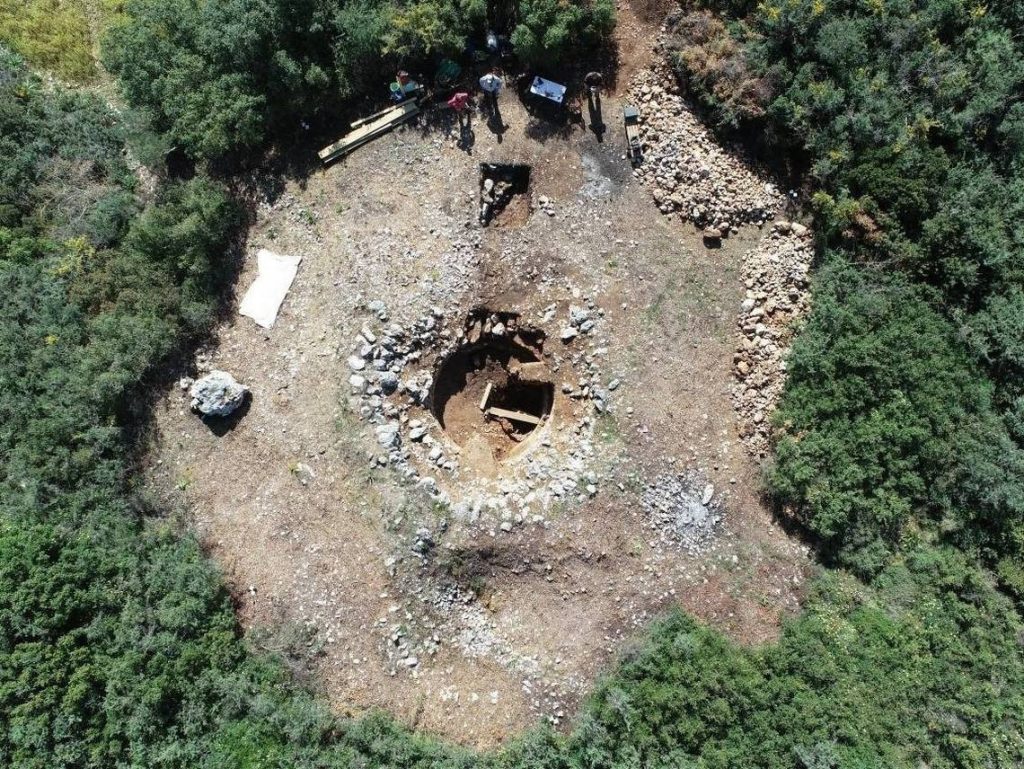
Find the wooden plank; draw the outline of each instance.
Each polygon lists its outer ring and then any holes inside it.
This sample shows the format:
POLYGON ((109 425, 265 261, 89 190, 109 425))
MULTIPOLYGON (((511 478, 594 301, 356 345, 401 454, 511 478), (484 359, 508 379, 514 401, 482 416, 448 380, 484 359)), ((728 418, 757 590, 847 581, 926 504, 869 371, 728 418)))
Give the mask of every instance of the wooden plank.
POLYGON ((486 413, 491 416, 504 418, 515 421, 536 425, 542 424, 544 420, 542 418, 522 412, 508 410, 495 407, 487 408, 486 413))
POLYGON ((407 100, 402 102, 393 104, 369 115, 363 117, 356 120, 349 125, 354 129, 395 110, 410 100, 407 100))
POLYGON ((371 122, 365 124, 343 137, 337 142, 321 150, 318 155, 322 162, 327 163, 392 129, 399 124, 418 114, 419 108, 414 100, 409 100, 393 107, 371 122))
POLYGON ((486 405, 491 393, 492 387, 492 383, 488 382, 486 386, 482 397, 479 406, 482 411, 486 411, 486 405))

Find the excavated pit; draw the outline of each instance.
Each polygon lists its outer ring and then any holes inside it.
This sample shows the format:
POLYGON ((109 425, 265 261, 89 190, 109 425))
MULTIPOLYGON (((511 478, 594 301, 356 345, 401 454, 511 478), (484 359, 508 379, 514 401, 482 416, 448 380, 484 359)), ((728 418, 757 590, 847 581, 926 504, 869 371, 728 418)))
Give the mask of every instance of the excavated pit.
POLYGON ((550 418, 555 391, 543 364, 534 351, 512 340, 489 336, 459 348, 442 362, 436 374, 431 401, 434 415, 449 437, 461 447, 479 450, 483 449, 482 440, 494 460, 501 460, 512 454, 541 426, 550 418), (520 418, 510 417, 508 413, 518 414, 520 418))
POLYGON ((524 223, 529 216, 530 207, 529 198, 530 176, 531 170, 529 165, 481 163, 479 176, 480 192, 480 221, 485 227, 493 221, 503 226, 518 226, 524 223))

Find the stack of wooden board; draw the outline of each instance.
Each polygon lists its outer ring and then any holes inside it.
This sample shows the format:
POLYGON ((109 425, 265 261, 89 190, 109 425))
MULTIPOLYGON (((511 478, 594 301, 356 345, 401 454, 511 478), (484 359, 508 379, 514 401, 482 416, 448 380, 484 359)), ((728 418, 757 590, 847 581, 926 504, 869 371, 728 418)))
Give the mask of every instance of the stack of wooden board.
POLYGON ((356 121, 351 124, 353 130, 338 141, 321 150, 318 155, 322 162, 326 164, 343 156, 347 153, 389 131, 398 125, 419 114, 419 106, 413 98, 356 121))

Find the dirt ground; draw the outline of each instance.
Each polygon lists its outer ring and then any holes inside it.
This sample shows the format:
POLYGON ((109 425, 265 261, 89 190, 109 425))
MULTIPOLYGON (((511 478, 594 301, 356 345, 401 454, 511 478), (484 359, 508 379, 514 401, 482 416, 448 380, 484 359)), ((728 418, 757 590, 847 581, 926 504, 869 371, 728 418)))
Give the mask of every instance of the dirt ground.
MULTIPOLYGON (((470 147, 460 145, 455 126, 404 127, 265 199, 249 238, 250 256, 238 283, 239 298, 254 278, 256 249, 303 256, 301 267, 275 326, 266 332, 240 315, 223 325, 196 365, 229 371, 253 391, 247 412, 232 425, 213 429, 189 411, 187 392, 171 387, 158 410, 148 467, 152 486, 183 507, 237 595, 241 620, 257 645, 282 652, 342 714, 380 706, 412 725, 468 745, 492 747, 545 718, 566 726, 598 675, 611 667, 617 653, 657 615, 677 605, 746 645, 774 639, 782 618, 796 611, 810 565, 805 547, 788 538, 759 499, 759 466, 742 450, 729 394, 738 307, 744 296, 739 259, 763 233, 752 227, 708 250, 695 230, 662 217, 625 160, 618 96, 605 97, 603 142, 589 125, 554 131, 506 92, 499 103, 504 129, 477 115, 470 147), (585 464, 600 490, 533 507, 530 514, 504 528, 486 514, 474 522, 458 519, 376 458, 380 446, 351 399, 348 361, 361 328, 387 326, 366 309, 374 299, 385 303, 389 320, 408 325, 439 307, 450 329, 481 304, 538 320, 554 305, 544 356, 557 388, 586 358, 599 360, 602 377, 620 379, 610 407, 600 414, 569 398, 551 414, 552 429, 589 446, 585 464), (700 473, 714 489, 724 517, 713 546, 693 556, 651 530, 639 500, 647 479, 688 470, 700 473), (529 163, 533 169, 529 199, 513 224, 481 228, 477 221, 478 162, 529 163), (604 312, 593 333, 563 346, 557 336, 569 306, 589 300, 604 312), (435 541, 427 553, 414 533, 426 525, 435 541)), ((629 38, 623 70, 643 66, 650 49, 649 24, 626 9, 620 27, 629 38)), ((511 483, 530 458, 527 450, 495 468, 489 483, 511 483)), ((470 465, 438 481, 454 490, 470 465)), ((441 434, 428 409, 414 415, 441 434)))

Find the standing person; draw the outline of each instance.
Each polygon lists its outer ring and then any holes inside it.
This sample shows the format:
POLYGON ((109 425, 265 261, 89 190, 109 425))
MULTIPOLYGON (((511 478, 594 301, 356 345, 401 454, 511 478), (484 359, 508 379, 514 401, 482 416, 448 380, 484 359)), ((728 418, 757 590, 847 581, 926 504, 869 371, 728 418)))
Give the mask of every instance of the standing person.
POLYGON ((601 112, 601 101, 600 90, 603 83, 603 78, 600 72, 591 71, 584 77, 584 84, 587 89, 588 107, 591 129, 600 143, 603 139, 605 128, 601 112))
POLYGON ((457 92, 447 102, 448 106, 454 110, 457 114, 460 128, 464 127, 464 118, 468 124, 469 113, 468 112, 469 94, 465 92, 457 92))
POLYGON ((503 86, 503 81, 493 68, 491 71, 484 75, 479 80, 480 86, 486 97, 489 106, 492 111, 497 108, 497 98, 503 86))

